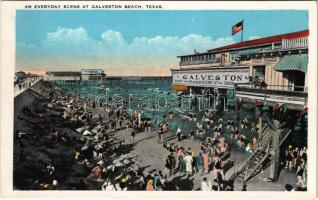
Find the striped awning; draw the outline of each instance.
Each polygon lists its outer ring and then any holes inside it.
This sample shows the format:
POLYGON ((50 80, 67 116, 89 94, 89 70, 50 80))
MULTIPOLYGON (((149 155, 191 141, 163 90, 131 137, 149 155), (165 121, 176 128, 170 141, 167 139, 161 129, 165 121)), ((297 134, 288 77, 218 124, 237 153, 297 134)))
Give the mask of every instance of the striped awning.
POLYGON ((275 70, 280 71, 296 70, 301 71, 305 73, 307 72, 308 58, 308 54, 296 54, 294 55, 285 55, 276 65, 275 70))

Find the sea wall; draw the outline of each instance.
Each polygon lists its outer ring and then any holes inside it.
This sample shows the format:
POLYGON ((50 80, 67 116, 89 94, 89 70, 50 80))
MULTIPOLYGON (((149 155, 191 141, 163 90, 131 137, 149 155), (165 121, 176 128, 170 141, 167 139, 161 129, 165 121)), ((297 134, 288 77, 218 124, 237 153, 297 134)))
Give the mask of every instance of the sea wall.
POLYGON ((41 80, 37 82, 29 88, 22 92, 14 98, 14 133, 16 130, 20 130, 24 125, 22 121, 18 119, 19 114, 21 113, 24 106, 31 105, 36 99, 34 95, 32 93, 31 88, 36 89, 42 86, 43 86, 44 81, 42 80, 41 80))

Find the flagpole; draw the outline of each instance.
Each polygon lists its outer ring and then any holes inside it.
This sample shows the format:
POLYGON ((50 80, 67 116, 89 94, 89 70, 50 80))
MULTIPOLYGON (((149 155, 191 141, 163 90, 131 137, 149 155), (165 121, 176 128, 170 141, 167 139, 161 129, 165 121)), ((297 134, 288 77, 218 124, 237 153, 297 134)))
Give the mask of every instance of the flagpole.
POLYGON ((241 42, 243 42, 243 37, 244 27, 242 27, 241 36, 241 42))
POLYGON ((242 29, 241 38, 241 42, 243 42, 243 38, 244 26, 244 20, 242 20, 242 29))

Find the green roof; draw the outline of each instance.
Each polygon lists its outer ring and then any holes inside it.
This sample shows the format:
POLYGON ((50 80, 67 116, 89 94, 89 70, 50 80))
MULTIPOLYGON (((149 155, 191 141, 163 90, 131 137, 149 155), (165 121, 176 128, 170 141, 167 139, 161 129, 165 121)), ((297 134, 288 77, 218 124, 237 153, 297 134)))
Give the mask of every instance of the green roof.
POLYGON ((307 72, 308 58, 308 54, 296 54, 294 55, 285 55, 276 65, 275 70, 279 71, 296 70, 301 71, 305 73, 307 72))

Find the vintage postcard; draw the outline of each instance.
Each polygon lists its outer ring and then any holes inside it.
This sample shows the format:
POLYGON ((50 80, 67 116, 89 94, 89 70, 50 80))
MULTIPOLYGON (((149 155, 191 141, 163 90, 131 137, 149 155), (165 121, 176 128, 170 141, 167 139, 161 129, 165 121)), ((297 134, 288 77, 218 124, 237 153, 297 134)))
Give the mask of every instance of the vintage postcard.
POLYGON ((186 2, 92 1, 72 1, 68 2, 42 1, 3 1, 1 5, 1 105, 1 195, 8 197, 64 197, 71 196, 119 198, 274 198, 313 199, 316 193, 317 130, 316 125, 317 87, 317 15, 315 2, 186 2))

